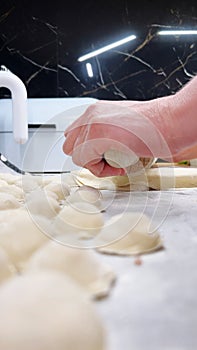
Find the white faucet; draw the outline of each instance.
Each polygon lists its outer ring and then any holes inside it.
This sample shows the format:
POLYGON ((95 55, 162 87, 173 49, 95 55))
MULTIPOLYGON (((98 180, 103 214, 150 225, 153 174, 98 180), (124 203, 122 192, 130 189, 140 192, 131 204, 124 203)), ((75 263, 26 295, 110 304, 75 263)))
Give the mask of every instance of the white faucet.
POLYGON ((8 70, 5 66, 1 66, 0 75, 0 87, 4 87, 8 88, 11 92, 12 98, 12 116, 13 132, 15 141, 20 144, 24 144, 27 141, 28 137, 27 111, 27 93, 26 88, 23 82, 14 74, 8 70))

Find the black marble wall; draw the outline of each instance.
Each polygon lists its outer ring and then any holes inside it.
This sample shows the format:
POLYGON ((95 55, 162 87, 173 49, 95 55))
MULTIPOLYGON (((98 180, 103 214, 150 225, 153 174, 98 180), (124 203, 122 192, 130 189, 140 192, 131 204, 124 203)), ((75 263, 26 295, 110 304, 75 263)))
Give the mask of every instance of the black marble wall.
MULTIPOLYGON (((197 73, 197 35, 164 37, 158 35, 158 31, 164 29, 197 29, 197 2, 188 0, 182 1, 142 1, 125 0, 97 1, 52 1, 8 1, 0 1, 0 64, 5 66, 20 77, 26 85, 29 97, 80 97, 84 96, 102 99, 131 99, 144 100, 175 93, 179 89, 197 73), (77 57, 132 34, 136 34, 137 39, 89 60, 92 65, 94 74, 92 78, 88 77, 85 62, 78 62, 77 57)), ((0 97, 9 97, 9 90, 0 88, 0 97)))

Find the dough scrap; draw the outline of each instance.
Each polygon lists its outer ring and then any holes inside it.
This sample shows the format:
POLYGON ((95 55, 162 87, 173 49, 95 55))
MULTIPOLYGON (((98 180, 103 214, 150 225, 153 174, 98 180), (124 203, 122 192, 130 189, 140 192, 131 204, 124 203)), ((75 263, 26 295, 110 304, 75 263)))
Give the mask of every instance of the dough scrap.
POLYGON ((20 270, 21 265, 24 261, 28 259, 32 253, 48 240, 47 236, 44 233, 38 226, 39 220, 41 225, 43 221, 45 222, 44 218, 39 218, 36 223, 29 215, 26 210, 22 209, 17 209, 13 211, 12 209, 4 211, 4 221, 0 220, 0 247, 4 249, 8 256, 11 262, 20 270))
POLYGON ((97 238, 100 246, 97 250, 102 253, 122 255, 135 255, 149 253, 157 250, 162 248, 163 244, 159 234, 155 229, 152 233, 151 220, 145 215, 141 213, 125 212, 127 213, 116 215, 108 221, 107 225, 100 234, 97 238), (106 243, 111 242, 108 244, 106 243))
POLYGON ((15 199, 15 197, 11 194, 2 192, 2 194, 0 191, 0 210, 13 209, 15 209, 21 207, 21 205, 19 201, 15 199))
POLYGON ((99 257, 95 251, 91 250, 78 249, 65 246, 54 241, 49 241, 49 242, 36 251, 31 257, 25 268, 25 272, 32 271, 41 271, 45 269, 54 270, 64 273, 72 278, 93 297, 100 298, 108 295, 113 282, 115 281, 115 275, 110 266, 99 261, 99 257))
POLYGON ((0 290, 0 308, 1 312, 0 325, 0 349, 7 350, 35 350, 36 343, 36 350, 63 350, 67 349, 72 350, 104 350, 105 346, 105 335, 104 328, 91 301, 81 288, 65 275, 61 273, 51 271, 47 272, 31 273, 16 277, 3 284, 0 290))

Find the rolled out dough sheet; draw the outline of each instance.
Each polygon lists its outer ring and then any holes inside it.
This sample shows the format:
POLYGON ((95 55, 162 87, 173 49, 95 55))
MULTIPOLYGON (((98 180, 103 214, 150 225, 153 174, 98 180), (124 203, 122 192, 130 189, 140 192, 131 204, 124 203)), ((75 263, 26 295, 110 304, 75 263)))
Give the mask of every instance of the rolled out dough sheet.
POLYGON ((84 185, 93 187, 99 189, 130 191, 135 190, 146 190, 150 189, 161 190, 166 190, 174 188, 188 188, 197 187, 197 168, 187 167, 159 167, 145 170, 144 172, 137 175, 133 174, 129 176, 120 176, 100 178, 92 174, 89 170, 85 169, 78 171, 72 172, 73 177, 77 184, 80 186, 84 185))

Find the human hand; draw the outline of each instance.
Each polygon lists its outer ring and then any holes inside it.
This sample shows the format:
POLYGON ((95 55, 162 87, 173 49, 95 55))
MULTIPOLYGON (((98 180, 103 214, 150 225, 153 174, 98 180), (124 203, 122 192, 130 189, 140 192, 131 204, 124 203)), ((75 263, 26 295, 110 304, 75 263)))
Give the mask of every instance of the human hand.
POLYGON ((171 160, 171 151, 168 145, 168 140, 165 139, 165 133, 162 128, 163 124, 162 118, 158 108, 158 104, 155 99, 154 101, 140 102, 128 101, 124 102, 100 101, 88 107, 84 114, 68 127, 65 132, 66 140, 63 145, 63 149, 66 154, 71 155, 74 163, 80 166, 87 168, 97 176, 106 176, 121 175, 125 174, 125 170, 114 168, 108 165, 103 157, 104 153, 110 149, 113 149, 127 153, 131 152, 140 157, 145 157, 149 158, 156 157, 160 157, 171 160))

